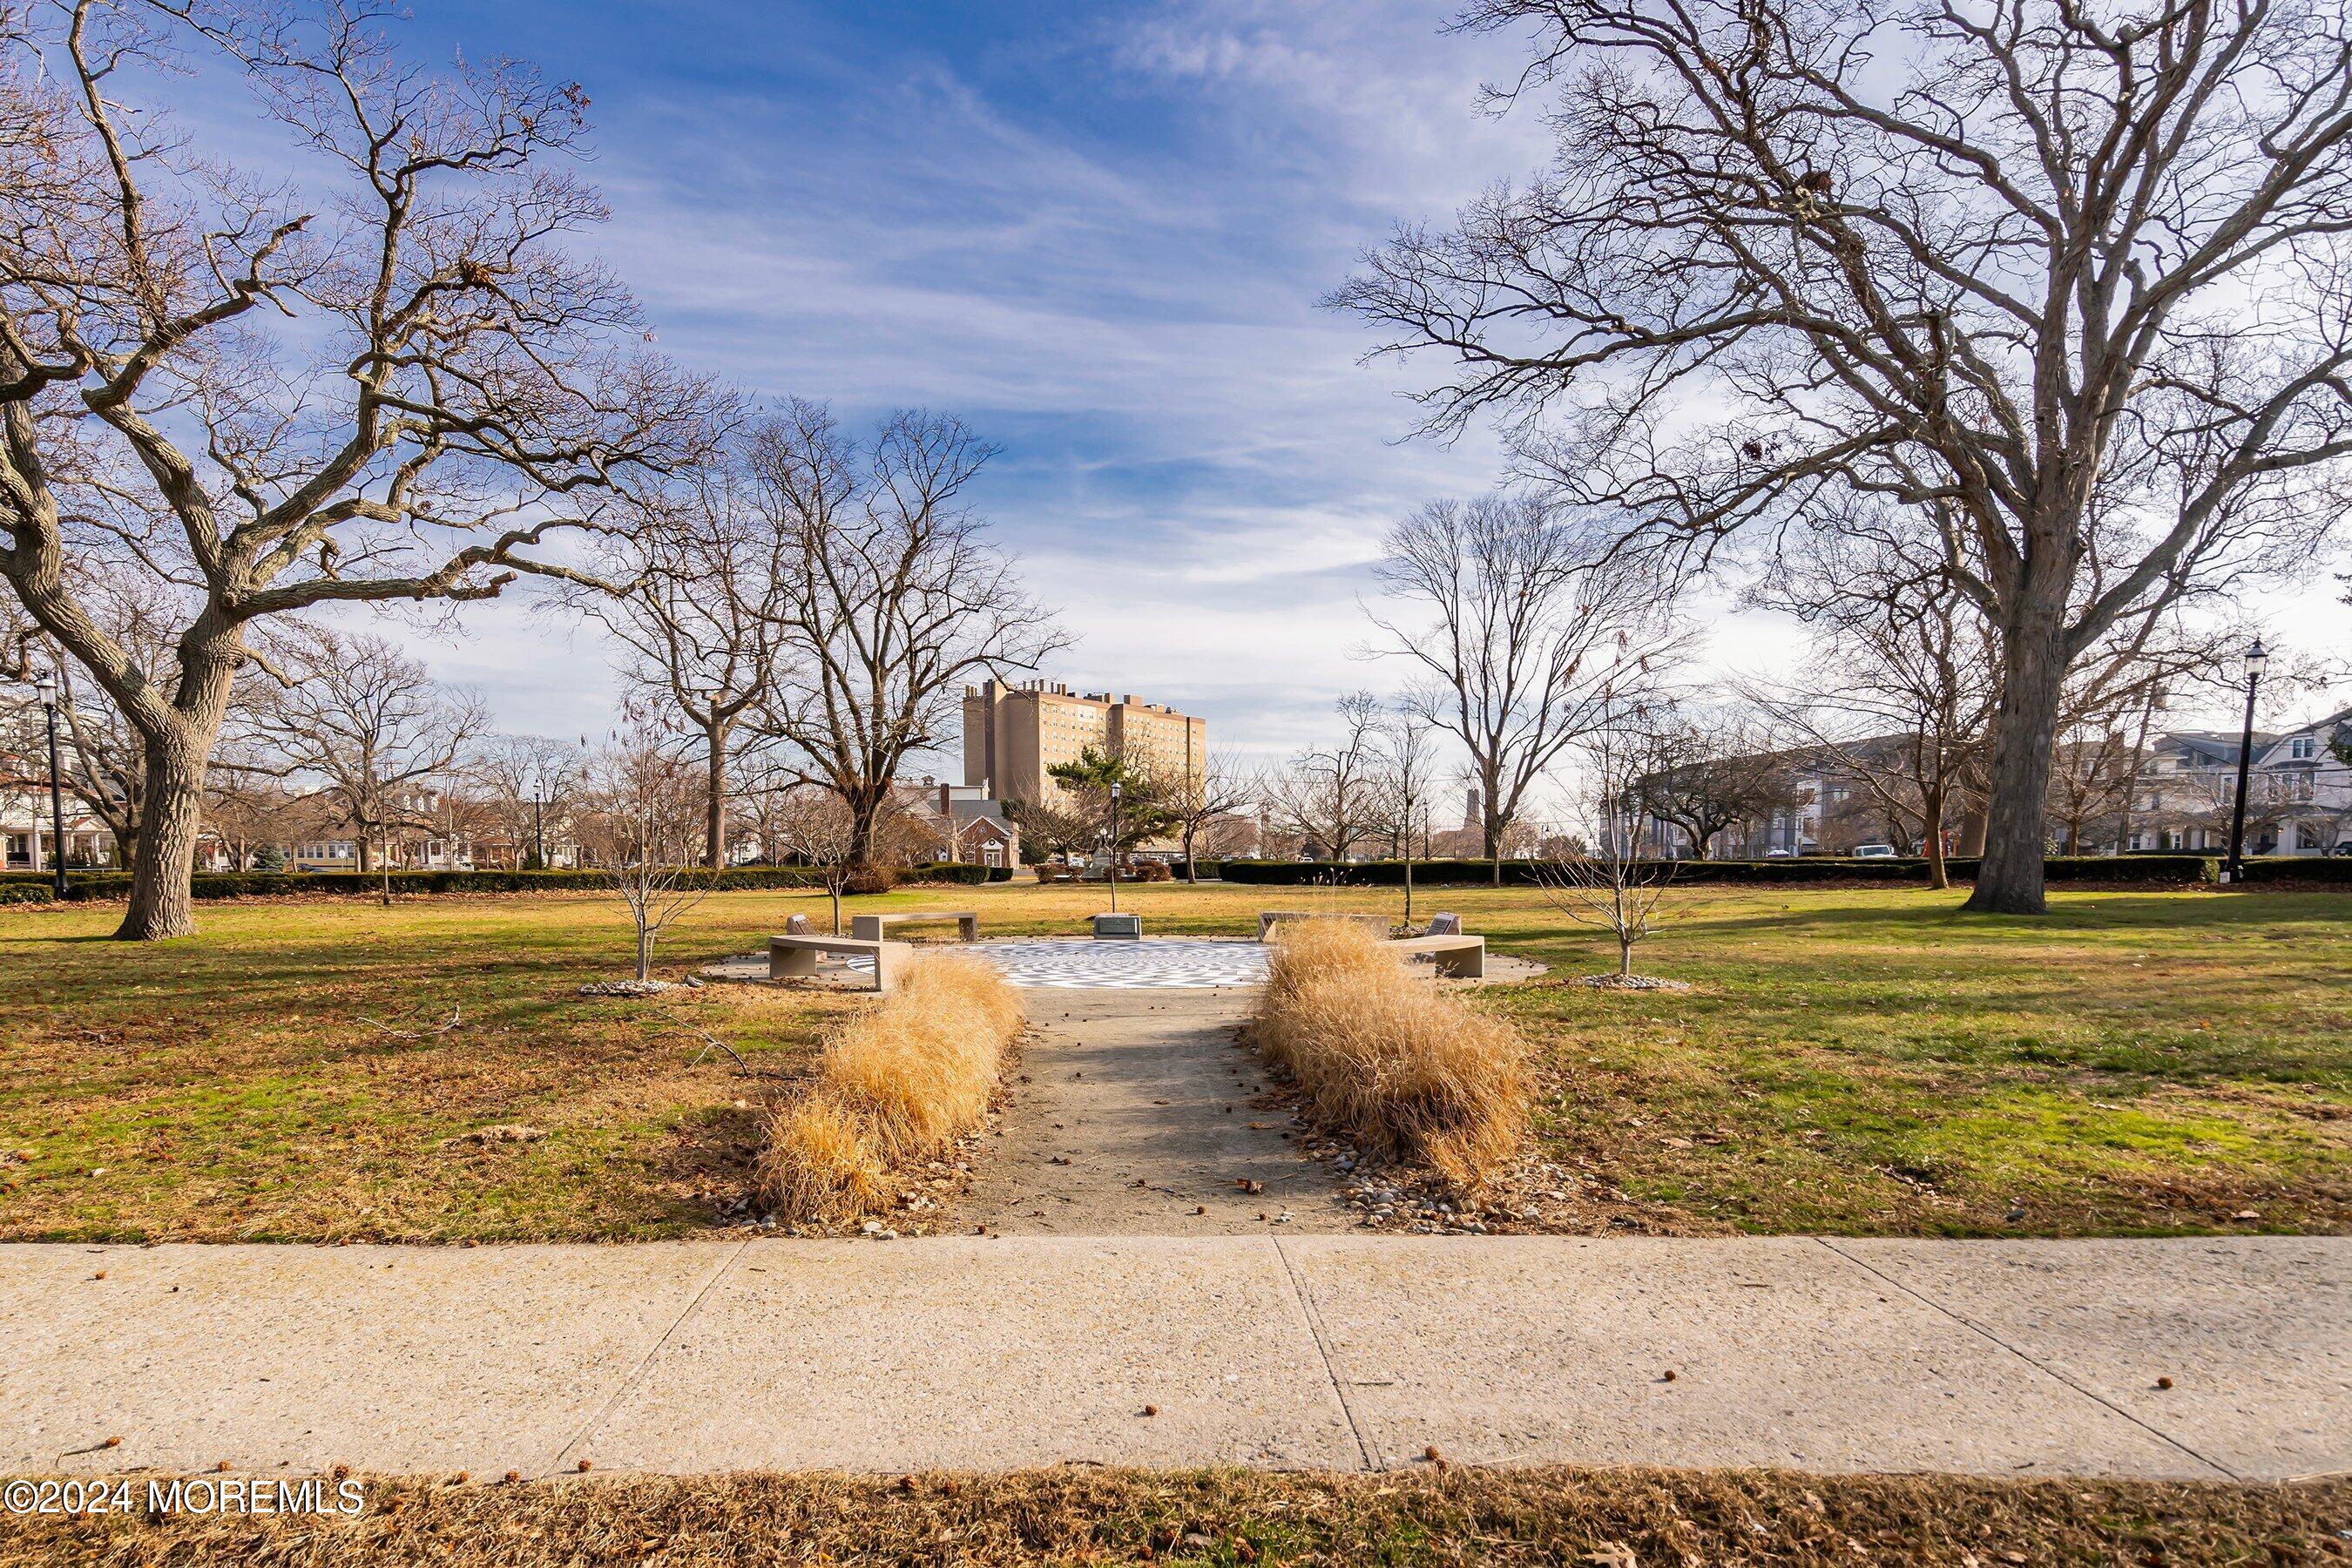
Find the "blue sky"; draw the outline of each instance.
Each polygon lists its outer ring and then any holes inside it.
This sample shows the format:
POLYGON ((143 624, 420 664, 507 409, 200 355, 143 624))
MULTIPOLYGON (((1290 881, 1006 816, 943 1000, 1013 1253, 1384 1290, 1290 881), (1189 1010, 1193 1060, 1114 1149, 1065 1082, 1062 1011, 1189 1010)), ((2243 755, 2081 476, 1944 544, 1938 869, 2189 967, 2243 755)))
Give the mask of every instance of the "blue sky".
MULTIPOLYGON (((1390 684, 1391 672, 1349 657, 1369 634, 1357 605, 1381 528, 1423 500, 1489 485, 1496 454, 1482 437, 1451 448, 1403 439, 1412 418, 1394 370, 1360 365, 1363 331, 1315 303, 1399 218, 1442 218, 1489 180, 1539 163, 1538 126, 1480 116, 1475 88, 1510 65, 1508 40, 1447 37, 1439 3, 1062 5, 424 4, 412 39, 429 58, 508 53, 583 83, 592 99, 596 178, 615 213, 598 243, 640 293, 667 351, 761 394, 822 397, 853 418, 910 404, 953 411, 1003 447, 977 499, 1080 640, 1051 673, 1076 685, 1133 690, 1206 715, 1215 741, 1267 752, 1293 746, 1346 689, 1390 684)), ((605 713, 588 639, 512 605, 467 613, 468 637, 425 648, 440 674, 485 688, 507 728, 595 736, 605 713)))

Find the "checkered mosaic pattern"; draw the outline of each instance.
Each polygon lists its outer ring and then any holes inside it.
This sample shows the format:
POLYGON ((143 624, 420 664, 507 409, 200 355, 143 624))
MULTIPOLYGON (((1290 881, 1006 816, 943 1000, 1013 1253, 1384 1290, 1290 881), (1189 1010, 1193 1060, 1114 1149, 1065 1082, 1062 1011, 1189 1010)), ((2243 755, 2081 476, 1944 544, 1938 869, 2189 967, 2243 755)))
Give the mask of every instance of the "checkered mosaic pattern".
MULTIPOLYGON (((984 941, 954 948, 986 959, 1003 970, 1009 983, 1020 988, 1198 988, 1259 984, 1265 981, 1266 949, 1256 942, 1147 939, 1139 941, 984 941)), ((852 956, 848 966, 871 973, 873 960, 852 956)))

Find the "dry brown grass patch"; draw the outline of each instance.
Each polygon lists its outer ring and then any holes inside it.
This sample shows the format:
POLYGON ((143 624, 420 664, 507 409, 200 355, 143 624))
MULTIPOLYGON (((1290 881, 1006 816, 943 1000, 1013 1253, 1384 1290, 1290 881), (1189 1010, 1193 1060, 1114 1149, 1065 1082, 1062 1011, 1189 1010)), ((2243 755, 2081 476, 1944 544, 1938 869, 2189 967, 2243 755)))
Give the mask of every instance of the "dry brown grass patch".
POLYGON ((1475 1190, 1507 1164, 1525 1136, 1529 1110, 1525 1047, 1510 1026, 1412 973, 1360 926, 1342 921, 1304 921, 1283 928, 1276 940, 1255 1026, 1259 1049, 1307 1092, 1314 1119, 1388 1157, 1423 1161, 1457 1186, 1475 1190))
POLYGON ((228 1563, 304 1568, 494 1563, 511 1568, 644 1562, 673 1568, 733 1568, 817 1563, 999 1565, 1057 1563, 1249 1563, 1322 1568, 1367 1563, 1817 1563, 1905 1565, 2039 1563, 2204 1565, 2346 1562, 2336 1531, 2352 1504, 2352 1480, 2267 1484, 1979 1479, 1936 1476, 1830 1476, 1745 1470, 1418 1468, 1414 1473, 1351 1474, 1070 1468, 999 1474, 641 1476, 456 1485, 444 1476, 362 1479, 368 1507, 356 1517, 121 1512, 87 1518, 0 1514, 0 1568, 173 1568, 228 1563))
POLYGON ((895 1189, 893 1172, 909 1162, 939 1153, 956 1138, 981 1127, 1003 1076, 1006 1055, 1023 1022, 1017 995, 998 973, 981 960, 945 954, 922 954, 913 959, 898 989, 837 1026, 823 1052, 816 1081, 807 1093, 772 1114, 757 1176, 761 1196, 787 1219, 828 1224, 853 1219, 886 1207, 895 1189))

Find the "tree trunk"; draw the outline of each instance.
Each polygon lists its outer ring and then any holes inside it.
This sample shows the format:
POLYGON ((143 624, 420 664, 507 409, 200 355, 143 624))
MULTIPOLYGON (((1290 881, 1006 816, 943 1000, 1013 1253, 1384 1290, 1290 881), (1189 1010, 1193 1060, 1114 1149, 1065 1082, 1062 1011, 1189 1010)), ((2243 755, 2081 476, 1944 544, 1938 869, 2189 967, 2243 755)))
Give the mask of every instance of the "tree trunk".
POLYGON ((2043 626, 2013 627, 2005 639, 2002 697, 1996 721, 1983 853, 1974 890, 1964 908, 1981 912, 2035 914, 2045 912, 2046 809, 2061 691, 2065 671, 2058 615, 2052 614, 2043 626))
POLYGON ((725 810, 727 767, 725 748, 729 725, 715 720, 705 727, 707 745, 706 852, 708 863, 714 870, 723 866, 725 847, 725 810))
POLYGON ((1927 858, 1931 889, 1945 889, 1950 886, 1943 840, 1944 802, 1939 793, 1923 791, 1923 850, 1927 858))
POLYGON ((1406 852, 1403 859, 1404 921, 1409 928, 1412 924, 1414 890, 1412 876, 1413 864, 1411 854, 1409 831, 1406 837, 1406 852))
POLYGON ((1182 844, 1187 868, 1187 884, 1196 885, 1198 880, 1196 857, 1194 848, 1197 829, 1188 826, 1183 835, 1182 844))
POLYGON ((1630 978, 1633 973, 1632 959, 1633 949, 1633 942, 1621 932, 1619 938, 1621 955, 1619 974, 1622 977, 1630 978))
POLYGON ((145 754, 144 806, 131 854, 132 879, 127 911, 114 939, 123 941, 165 940, 194 934, 192 879, 204 821, 203 803, 210 759, 226 709, 231 682, 244 652, 235 630, 208 629, 203 622, 181 641, 178 700, 157 726, 140 726, 145 754))
POLYGON ((856 795, 845 795, 844 803, 850 816, 850 826, 845 864, 853 868, 870 866, 873 862, 874 847, 884 798, 880 790, 869 794, 862 790, 856 795))
POLYGON ((132 849, 132 878, 128 910, 114 937, 119 941, 155 941, 194 934, 191 878, 202 829, 205 775, 210 745, 197 748, 184 735, 171 734, 146 741, 148 795, 145 820, 132 849))
POLYGON ((650 971, 651 955, 654 946, 654 931, 648 926, 640 923, 637 933, 636 965, 636 979, 642 984, 651 979, 650 971))

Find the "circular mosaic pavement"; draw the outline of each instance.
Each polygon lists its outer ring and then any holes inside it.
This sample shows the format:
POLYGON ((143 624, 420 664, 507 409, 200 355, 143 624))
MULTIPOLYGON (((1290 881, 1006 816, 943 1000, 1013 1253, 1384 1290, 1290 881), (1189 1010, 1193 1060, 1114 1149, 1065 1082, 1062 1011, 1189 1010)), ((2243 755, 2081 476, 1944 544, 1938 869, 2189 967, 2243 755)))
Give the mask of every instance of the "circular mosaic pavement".
MULTIPOLYGON (((1265 978, 1266 948, 1255 942, 1159 939, 1135 941, 986 940, 956 947, 996 964, 1014 986, 1044 988, 1195 988, 1260 984, 1265 978)), ((872 959, 851 957, 847 965, 870 974, 872 959)))

